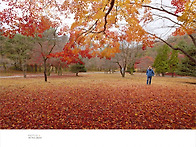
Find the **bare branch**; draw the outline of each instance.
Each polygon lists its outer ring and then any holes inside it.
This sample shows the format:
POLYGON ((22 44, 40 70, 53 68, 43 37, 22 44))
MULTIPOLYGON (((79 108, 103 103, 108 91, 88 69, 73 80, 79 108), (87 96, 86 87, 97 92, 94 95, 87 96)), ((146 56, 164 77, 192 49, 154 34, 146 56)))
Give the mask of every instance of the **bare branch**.
POLYGON ((156 5, 160 5, 158 6, 163 7, 171 9, 176 9, 176 8, 172 6, 164 5, 163 3, 159 4, 161 3, 155 3, 157 2, 151 4, 156 5))
POLYGON ((187 56, 190 60, 196 64, 196 60, 192 57, 186 52, 182 49, 178 47, 176 48, 170 44, 166 41, 159 37, 154 34, 147 32, 149 34, 157 38, 166 44, 171 48, 174 50, 179 50, 180 51, 187 56))
POLYGON ((192 40, 196 48, 196 39, 193 37, 194 36, 190 34, 189 36, 192 40))
POLYGON ((111 0, 109 9, 108 9, 107 13, 106 13, 104 18, 105 20, 104 29, 102 31, 96 32, 91 32, 94 33, 104 33, 106 29, 107 25, 108 21, 107 23, 107 18, 114 6, 115 0, 111 0))
POLYGON ((116 0, 111 0, 110 7, 108 11, 105 16, 105 21, 104 28, 104 32, 106 29, 107 21, 107 17, 111 11, 114 5, 115 1, 116 0))
POLYGON ((43 9, 47 7, 49 5, 50 5, 53 0, 49 0, 51 1, 48 1, 44 7, 43 8, 43 9))
MULTIPOLYGON (((81 42, 79 41, 87 35, 91 33, 96 34, 104 33, 105 34, 106 27, 108 22, 107 21, 107 17, 110 13, 112 9, 114 6, 115 0, 111 0, 109 9, 108 10, 104 17, 105 21, 104 28, 103 30, 96 32, 98 31, 94 31, 94 29, 97 27, 95 27, 97 24, 99 20, 98 18, 93 25, 87 30, 83 32, 77 36, 76 41, 80 36, 84 36, 78 41, 81 42)), ((106 5, 105 6, 103 10, 104 11, 105 11, 106 5)))
POLYGON ((168 17, 159 15, 160 14, 152 14, 158 17, 164 18, 178 25, 182 26, 183 25, 175 21, 168 17))
MULTIPOLYGON (((57 30, 56 28, 53 34, 54 36, 54 43, 48 54, 49 55, 50 55, 56 45, 56 30, 57 30)), ((48 57, 45 58, 48 59, 48 57)))
MULTIPOLYGON (((154 10, 162 11, 163 12, 167 13, 176 17, 179 17, 179 15, 173 13, 168 11, 162 7, 160 8, 155 7, 148 5, 146 5, 142 4, 141 6, 143 7, 150 8, 154 10)), ((131 4, 135 4, 137 3, 131 2, 129 3, 131 4)))

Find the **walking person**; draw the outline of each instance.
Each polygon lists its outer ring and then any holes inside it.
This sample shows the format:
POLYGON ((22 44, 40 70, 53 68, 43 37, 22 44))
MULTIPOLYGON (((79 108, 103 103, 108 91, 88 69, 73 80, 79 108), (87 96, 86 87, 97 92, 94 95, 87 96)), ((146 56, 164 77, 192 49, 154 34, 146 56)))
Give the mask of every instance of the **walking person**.
POLYGON ((150 85, 151 84, 152 76, 154 76, 154 72, 151 66, 149 66, 146 72, 147 78, 147 86, 149 84, 150 85))

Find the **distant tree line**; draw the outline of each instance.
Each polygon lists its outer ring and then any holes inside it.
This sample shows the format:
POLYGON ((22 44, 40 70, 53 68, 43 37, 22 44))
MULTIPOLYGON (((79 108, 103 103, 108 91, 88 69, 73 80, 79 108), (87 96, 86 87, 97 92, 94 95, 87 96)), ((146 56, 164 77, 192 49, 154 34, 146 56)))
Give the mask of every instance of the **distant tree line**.
MULTIPOLYGON (((12 38, 6 38, 0 35, 0 65, 6 72, 8 69, 11 63, 12 64, 11 69, 23 71, 25 78, 26 76, 26 72, 44 72, 45 80, 47 82, 47 77, 53 72, 57 73, 58 75, 62 75, 63 70, 68 70, 66 63, 57 58, 48 58, 48 54, 56 52, 61 51, 68 40, 67 36, 57 37, 55 29, 50 29, 45 31, 42 38, 36 37, 33 38, 17 34, 12 38)), ((176 50, 171 50, 167 45, 159 44, 153 48, 146 51, 142 51, 141 47, 137 44, 130 44, 122 40, 119 48, 121 52, 115 54, 115 56, 109 60, 102 58, 95 57, 90 59, 83 59, 85 65, 76 64, 71 65, 69 71, 76 73, 77 76, 79 72, 88 70, 95 71, 103 71, 107 73, 112 73, 117 70, 119 70, 122 77, 125 77, 125 72, 132 74, 135 72, 134 66, 136 61, 143 57, 148 56, 152 56, 155 58, 153 66, 157 74, 165 75, 165 73, 171 73, 173 77, 175 74, 189 76, 196 76, 196 68, 195 63, 185 56, 181 57, 179 55, 183 56, 176 50)), ((185 37, 179 41, 177 37, 170 38, 168 41, 175 43, 175 47, 183 48, 194 58, 196 58, 196 50, 194 45, 190 43, 188 44, 185 37)))

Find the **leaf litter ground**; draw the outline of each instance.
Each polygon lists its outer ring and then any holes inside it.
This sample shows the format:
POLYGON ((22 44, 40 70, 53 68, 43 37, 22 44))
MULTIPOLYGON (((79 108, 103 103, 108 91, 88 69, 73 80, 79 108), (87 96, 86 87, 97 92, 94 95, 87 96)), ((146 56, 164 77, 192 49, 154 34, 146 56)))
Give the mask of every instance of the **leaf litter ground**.
POLYGON ((0 79, 0 129, 195 129, 195 115, 196 93, 196 85, 190 83, 196 83, 196 78, 185 78, 153 77, 152 81, 152 85, 146 85, 146 77, 142 75, 127 75, 127 77, 123 78, 118 74, 82 74, 82 76, 78 77, 73 76, 49 77, 49 82, 45 83, 43 77, 31 78, 26 78, 0 79))

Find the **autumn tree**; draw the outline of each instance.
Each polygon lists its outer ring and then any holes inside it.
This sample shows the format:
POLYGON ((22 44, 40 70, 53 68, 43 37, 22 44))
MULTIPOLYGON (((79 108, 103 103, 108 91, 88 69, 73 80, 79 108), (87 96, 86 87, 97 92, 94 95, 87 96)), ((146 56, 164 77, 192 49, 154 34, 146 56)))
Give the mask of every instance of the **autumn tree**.
POLYGON ((125 77, 125 74, 128 66, 131 67, 133 67, 135 63, 136 56, 138 52, 139 49, 137 44, 133 43, 131 44, 124 40, 123 40, 119 43, 121 43, 120 48, 120 53, 118 53, 116 54, 114 59, 112 59, 113 61, 117 63, 120 69, 121 76, 124 77, 125 77))
POLYGON ((48 72, 47 62, 49 58, 48 56, 52 53, 55 48, 55 47, 57 44, 58 39, 57 36, 56 29, 48 29, 50 30, 46 30, 43 34, 42 38, 37 37, 36 39, 35 37, 35 42, 37 45, 38 50, 35 50, 41 55, 44 69, 44 74, 45 82, 47 82, 47 70, 48 72))
MULTIPOLYGON (((188 34, 195 45, 195 37, 192 35, 195 31, 195 1, 188 0, 182 2, 179 0, 172 0, 171 5, 173 6, 166 5, 161 2, 160 4, 154 4, 149 0, 121 1, 116 0, 104 1, 78 1, 75 0, 68 2, 71 10, 74 10, 70 7, 74 7, 83 6, 76 10, 72 11, 75 15, 75 22, 72 26, 72 29, 76 30, 80 29, 81 30, 78 35, 77 39, 81 44, 80 39, 84 43, 88 42, 87 38, 92 41, 99 47, 103 44, 110 44, 110 49, 107 48, 103 50, 110 53, 109 55, 116 51, 115 47, 112 42, 116 43, 117 37, 120 34, 114 31, 116 28, 118 31, 127 35, 127 41, 129 42, 133 40, 143 43, 143 48, 152 44, 151 39, 149 35, 159 39, 175 50, 179 50, 194 62, 196 62, 183 48, 176 48, 171 44, 170 44, 162 38, 154 33, 149 31, 145 32, 144 28, 148 23, 153 22, 157 19, 167 20, 171 22, 171 26, 165 26, 167 27, 176 29, 173 33, 173 35, 179 35, 188 34), (160 11, 162 13, 156 13, 160 11), (124 22, 122 26, 122 22, 124 22)), ((65 1, 64 6, 68 3, 65 1)), ((165 27, 163 23, 162 28, 165 27)))
POLYGON ((70 35, 70 39, 64 48, 64 56, 63 53, 56 55, 65 60, 68 52, 72 49, 74 55, 82 49, 94 56, 95 55, 108 58, 119 52, 119 40, 118 36, 126 35, 126 41, 130 43, 134 41, 143 44, 143 50, 148 46, 151 47, 155 38, 159 39, 175 50, 179 50, 195 63, 196 63, 195 59, 190 56, 183 48, 176 48, 154 33, 146 30, 147 24, 154 21, 157 18, 167 20, 174 24, 170 26, 177 29, 173 33, 173 35, 182 35, 185 33, 189 35, 195 45, 195 39, 192 35, 195 31, 195 1, 189 0, 184 1, 176 0, 171 1, 171 6, 163 4, 165 3, 154 4, 149 0, 128 0, 124 1, 120 0, 90 0, 92 1, 85 0, 81 1, 75 0, 57 1, 59 0, 22 0, 12 1, 2 0, 7 2, 9 6, 8 9, 4 9, 0 14, 1 23, 9 25, 9 28, 3 27, 4 35, 10 36, 15 34, 17 32, 27 35, 34 36, 35 33, 40 35, 51 26, 46 19, 49 19, 57 24, 62 23, 61 18, 67 19, 71 13, 74 15, 74 22, 71 26, 69 31, 70 35), (157 12, 163 12, 161 13, 155 13, 157 12), (109 45, 106 47, 103 45, 109 45), (19 11, 22 13, 17 13, 19 11), (53 13, 50 11, 53 10, 53 13), (170 18, 172 17, 177 19, 170 18))
POLYGON ((48 59, 47 55, 50 54, 56 45, 55 40, 56 37, 57 39, 57 34, 58 32, 60 36, 64 34, 60 32, 66 30, 66 25, 65 25, 57 32, 55 31, 53 39, 51 41, 51 36, 47 36, 46 33, 50 28, 56 28, 61 24, 58 13, 59 14, 56 9, 56 8, 58 4, 51 1, 52 2, 46 1, 41 1, 29 0, 25 1, 21 0, 15 1, 11 1, 3 0, 3 2, 0 2, 5 5, 5 9, 1 10, 0 14, 0 18, 2 27, 1 30, 2 31, 4 36, 8 37, 13 38, 15 34, 21 34, 25 36, 30 36, 35 38, 39 46, 42 53, 42 58, 44 62, 44 71, 45 81, 47 81, 46 68, 46 63, 48 59), (47 53, 43 51, 44 45, 46 45, 46 43, 48 46, 47 53), (51 9, 54 8, 52 14, 49 13, 51 13, 50 9, 51 9), (49 40, 48 45, 46 42, 47 38, 49 40))
POLYGON ((150 65, 151 66, 152 66, 154 62, 154 58, 149 56, 145 56, 145 55, 142 57, 137 59, 135 62, 134 68, 138 69, 137 70, 137 71, 142 72, 146 72, 146 71, 150 65))
POLYGON ((18 32, 27 35, 35 36, 37 33, 41 38, 42 33, 50 27, 50 23, 46 23, 48 18, 46 20, 46 13, 50 20, 60 21, 59 13, 64 13, 65 18, 67 18, 69 14, 74 14, 74 22, 70 29, 70 39, 69 43, 65 46, 64 50, 71 49, 70 48, 75 50, 75 53, 82 48, 93 55, 97 55, 100 57, 106 56, 107 58, 111 58, 108 56, 115 54, 118 50, 119 45, 118 40, 119 33, 118 33, 112 29, 115 28, 119 29, 121 33, 124 33, 128 35, 127 42, 134 40, 138 42, 143 42, 145 46, 152 44, 151 39, 147 33, 145 33, 144 29, 139 25, 140 21, 138 17, 139 13, 136 7, 131 11, 127 9, 126 4, 122 1, 117 1, 113 0, 109 1, 76 1, 78 0, 70 1, 63 1, 63 3, 56 0, 49 1, 49 0, 44 1, 38 0, 27 0, 23 1, 19 0, 14 2, 7 2, 9 7, 5 9, 0 13, 0 17, 2 21, 2 24, 6 24, 10 26, 10 28, 3 28, 5 36, 11 36, 18 32), (120 27, 119 24, 122 21, 127 21, 128 24, 120 27), (106 48, 102 47, 105 44, 110 45, 106 48), (49 12, 53 8, 55 13, 49 12), (18 15, 17 11, 21 11, 21 15, 18 15), (135 31, 135 35, 131 34, 135 31))
MULTIPOLYGON (((195 65, 196 63, 196 62, 195 58, 186 51, 186 48, 181 47, 177 47, 167 41, 163 36, 168 34, 156 35, 159 30, 161 29, 168 28, 165 32, 167 33, 172 31, 171 35, 175 36, 180 35, 180 36, 184 35, 188 35, 190 39, 194 45, 194 49, 196 52, 196 38, 194 34, 196 30, 195 31, 196 25, 196 15, 195 17, 196 11, 196 1, 194 0, 171 0, 171 4, 166 1, 162 1, 153 5, 153 3, 145 4, 140 2, 140 6, 146 9, 147 13, 146 16, 149 15, 154 19, 152 20, 162 20, 162 25, 160 26, 161 21, 157 21, 157 26, 155 22, 156 21, 150 21, 153 23, 149 23, 149 26, 155 25, 158 28, 156 33, 155 28, 152 29, 147 31, 150 35, 154 36, 169 46, 171 49, 180 51, 182 53, 188 57, 195 65), (170 25, 165 25, 168 24, 170 25)), ((134 6, 138 5, 138 3, 136 2, 132 2, 130 3, 134 6)), ((147 18, 144 20, 148 20, 148 16, 147 18)))
MULTIPOLYGON (((4 9, 1 9, 0 14, 0 20, 1 26, 2 26, 0 30, 3 32, 3 35, 11 38, 17 33, 27 36, 35 37, 37 36, 41 37, 43 32, 51 27, 56 27, 59 23, 59 19, 57 15, 59 14, 55 13, 52 13, 54 14, 50 15, 51 11, 48 10, 52 9, 52 5, 54 5, 54 2, 38 0, 17 0, 15 1, 3 0, 0 2, 4 7, 4 9)), ((55 8, 54 10, 53 8, 53 12, 56 12, 55 8)), ((55 7, 57 6, 56 4, 55 7)))

